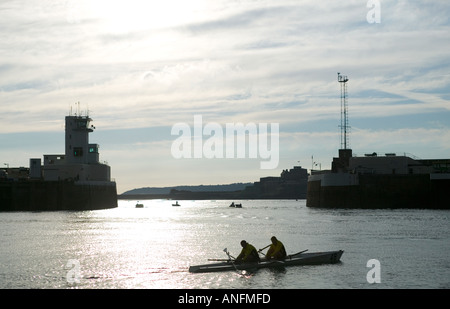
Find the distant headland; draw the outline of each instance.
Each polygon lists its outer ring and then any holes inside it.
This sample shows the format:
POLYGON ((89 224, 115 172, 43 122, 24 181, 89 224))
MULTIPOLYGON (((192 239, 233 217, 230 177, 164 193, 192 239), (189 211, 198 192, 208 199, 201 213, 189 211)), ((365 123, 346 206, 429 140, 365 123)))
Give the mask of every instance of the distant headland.
POLYGON ((299 166, 295 166, 289 170, 283 170, 279 177, 262 177, 258 182, 250 183, 237 183, 217 185, 184 186, 164 187, 152 187, 140 188, 127 191, 120 195, 118 195, 118 199, 138 199, 136 200, 151 199, 197 200, 214 199, 212 200, 230 199, 305 199, 306 195, 308 175, 307 170, 299 166))

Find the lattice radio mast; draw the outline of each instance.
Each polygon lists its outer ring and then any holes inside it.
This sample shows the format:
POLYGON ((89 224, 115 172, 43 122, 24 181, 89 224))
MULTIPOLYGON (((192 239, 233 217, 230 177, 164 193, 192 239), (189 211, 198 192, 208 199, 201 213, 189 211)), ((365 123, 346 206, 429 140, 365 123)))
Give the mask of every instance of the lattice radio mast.
POLYGON ((337 72, 338 76, 338 82, 340 83, 341 89, 341 122, 340 126, 341 132, 340 140, 341 144, 341 149, 348 149, 349 147, 348 135, 350 127, 348 124, 348 116, 347 93, 347 84, 348 80, 347 76, 344 76, 337 72))

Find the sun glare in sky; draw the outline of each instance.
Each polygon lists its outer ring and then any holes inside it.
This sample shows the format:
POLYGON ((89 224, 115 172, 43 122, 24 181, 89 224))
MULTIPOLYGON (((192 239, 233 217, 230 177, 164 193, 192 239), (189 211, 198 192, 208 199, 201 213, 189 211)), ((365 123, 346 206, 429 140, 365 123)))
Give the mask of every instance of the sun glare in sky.
POLYGON ((356 154, 406 152, 421 158, 448 158, 450 133, 449 122, 450 76, 449 1, 289 0, 46 0, 37 1, 12 0, 0 2, 0 115, 0 157, 11 166, 26 166, 30 158, 38 158, 47 153, 62 153, 64 149, 64 117, 76 101, 89 111, 97 128, 91 139, 101 145, 101 159, 109 162, 120 193, 137 187, 210 184, 257 181, 260 177, 279 176, 282 171, 296 165, 311 168, 311 157, 325 169, 329 168, 339 146, 340 92, 336 72, 348 75, 350 146, 356 154), (202 116, 203 124, 216 123, 224 129, 227 123, 279 124, 279 166, 269 171, 260 169, 260 158, 173 158, 170 147, 178 137, 170 134, 176 123, 192 124, 195 115, 202 116))
MULTIPOLYGON (((86 1, 80 11, 89 15, 93 18, 97 18, 101 20, 104 27, 111 32, 116 33, 125 33, 131 31, 137 31, 147 29, 157 29, 178 26, 195 20, 202 16, 202 10, 204 10, 206 5, 203 1, 186 1, 176 0, 154 1, 132 0, 130 1, 106 0, 100 1, 86 1)), ((76 3, 74 8, 76 10, 76 3)))

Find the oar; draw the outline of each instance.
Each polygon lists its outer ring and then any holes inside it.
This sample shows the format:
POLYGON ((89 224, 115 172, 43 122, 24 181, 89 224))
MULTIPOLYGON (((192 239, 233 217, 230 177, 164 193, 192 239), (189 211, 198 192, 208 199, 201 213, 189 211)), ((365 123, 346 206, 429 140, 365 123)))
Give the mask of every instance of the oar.
POLYGON ((266 254, 265 254, 261 251, 269 247, 270 246, 272 246, 270 244, 268 245, 267 246, 263 248, 258 250, 258 254, 260 254, 264 256, 265 258, 266 254))
POLYGON ((300 254, 305 252, 309 250, 307 249, 305 250, 304 250, 294 254, 288 255, 287 258, 291 258, 295 256, 300 255, 300 254))
POLYGON ((271 244, 267 245, 267 246, 263 248, 258 250, 258 252, 260 252, 265 249, 269 247, 270 246, 272 245, 271 244))
POLYGON ((230 259, 210 259, 212 258, 208 259, 208 261, 225 261, 223 262, 227 261, 230 261, 230 259))
POLYGON ((223 250, 227 255, 230 259, 234 259, 235 261, 236 258, 230 255, 228 251, 227 252, 227 248, 223 248, 225 249, 223 250))
POLYGON ((232 264, 237 272, 241 275, 242 275, 237 268, 235 264, 231 258, 233 258, 235 261, 235 258, 231 256, 227 250, 227 249, 226 247, 223 251, 226 253, 229 258, 229 262, 230 260, 232 264))

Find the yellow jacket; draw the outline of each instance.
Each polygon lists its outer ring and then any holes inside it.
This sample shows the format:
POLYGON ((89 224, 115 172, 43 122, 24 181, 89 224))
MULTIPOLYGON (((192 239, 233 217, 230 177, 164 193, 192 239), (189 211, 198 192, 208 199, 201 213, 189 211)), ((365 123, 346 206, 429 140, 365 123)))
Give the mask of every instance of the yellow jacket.
POLYGON ((284 246, 281 241, 277 240, 277 242, 274 246, 274 244, 271 244, 269 249, 266 255, 267 258, 282 258, 286 257, 286 252, 284 246))
POLYGON ((245 247, 242 250, 240 254, 237 258, 237 260, 247 261, 250 258, 259 259, 259 257, 256 248, 252 245, 248 243, 247 243, 245 247))

